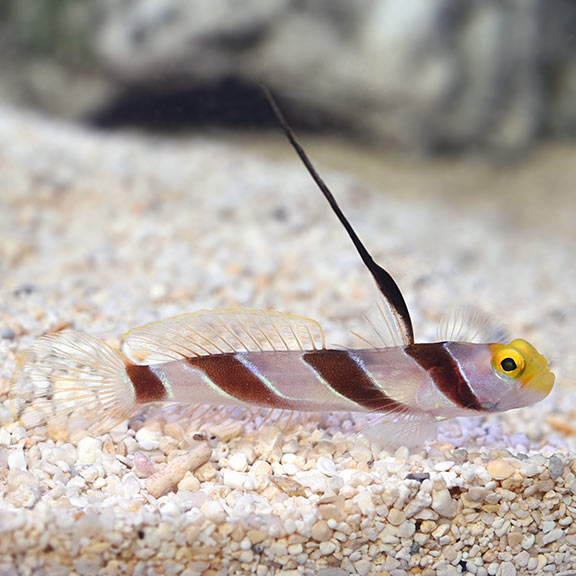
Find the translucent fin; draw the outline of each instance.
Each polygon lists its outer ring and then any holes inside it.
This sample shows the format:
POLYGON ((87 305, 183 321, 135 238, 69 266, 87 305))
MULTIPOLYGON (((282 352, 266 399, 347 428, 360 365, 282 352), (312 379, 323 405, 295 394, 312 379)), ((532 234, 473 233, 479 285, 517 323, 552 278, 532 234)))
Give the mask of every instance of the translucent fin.
POLYGON ((363 323, 351 331, 355 339, 354 348, 381 348, 401 346, 409 344, 398 329, 387 301, 383 298, 379 297, 376 303, 363 318, 363 323))
POLYGON ((181 315, 133 329, 124 335, 123 341, 127 354, 137 362, 160 363, 187 357, 244 351, 303 350, 319 350, 325 348, 325 338, 321 326, 315 321, 307 318, 275 311, 236 309, 222 309, 211 311, 207 310, 181 315))
POLYGON ((381 449, 394 450, 403 446, 411 450, 422 448, 426 442, 435 440, 437 436, 437 432, 438 422, 431 416, 425 414, 411 415, 393 420, 388 417, 384 417, 369 425, 361 431, 361 435, 365 437, 372 442, 378 444, 381 449))
POLYGON ((470 306, 457 308, 444 316, 440 322, 437 333, 439 341, 457 341, 475 343, 484 343, 507 342, 510 340, 510 336, 506 328, 497 322, 490 316, 475 308, 470 306))
POLYGON ((126 359, 123 354, 97 339, 82 333, 67 330, 45 336, 36 341, 23 355, 11 386, 11 401, 13 412, 25 428, 59 439, 74 439, 89 434, 97 435, 108 431, 130 415, 135 407, 134 388, 126 372, 126 359))
POLYGON ((375 262, 358 236, 336 201, 331 191, 316 170, 302 147, 297 140, 270 92, 266 87, 262 86, 265 95, 283 131, 314 181, 326 199, 348 234, 363 262, 372 275, 380 292, 385 299, 390 310, 393 323, 402 336, 402 340, 405 345, 414 344, 414 334, 410 315, 404 298, 398 286, 390 274, 375 262))
POLYGON ((139 412, 139 417, 145 418, 146 422, 160 419, 164 422, 179 422, 190 435, 201 432, 206 432, 222 440, 242 435, 248 432, 256 432, 267 426, 274 425, 284 432, 292 430, 312 419, 316 418, 318 414, 312 413, 297 412, 289 410, 234 406, 194 405, 175 403, 159 405, 149 405, 139 412))

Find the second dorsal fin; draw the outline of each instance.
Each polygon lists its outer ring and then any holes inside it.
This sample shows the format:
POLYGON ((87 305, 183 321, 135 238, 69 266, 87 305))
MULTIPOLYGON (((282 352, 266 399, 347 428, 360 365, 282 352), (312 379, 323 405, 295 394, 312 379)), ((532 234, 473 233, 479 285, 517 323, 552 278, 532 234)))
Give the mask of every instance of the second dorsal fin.
POLYGON ((325 348, 325 338, 321 326, 314 320, 295 315, 272 311, 235 308, 231 309, 205 310, 184 314, 142 326, 126 333, 123 338, 123 343, 129 356, 137 362, 158 363, 189 357, 247 351, 318 350, 325 348))
POLYGON ((491 317, 475 307, 469 306, 465 306, 456 309, 443 316, 440 322, 437 333, 439 341, 454 341, 478 343, 483 343, 508 342, 510 339, 510 335, 507 329, 491 317))

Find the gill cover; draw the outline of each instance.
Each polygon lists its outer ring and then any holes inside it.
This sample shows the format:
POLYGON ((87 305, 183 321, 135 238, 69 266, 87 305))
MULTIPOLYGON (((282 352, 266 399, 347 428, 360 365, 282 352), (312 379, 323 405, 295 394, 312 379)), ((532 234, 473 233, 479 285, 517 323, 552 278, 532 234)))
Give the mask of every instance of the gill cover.
POLYGON ((555 380, 555 376, 550 369, 547 359, 542 355, 529 343, 522 339, 516 339, 507 344, 496 343, 490 345, 492 353, 492 367, 495 374, 504 380, 511 379, 519 383, 522 389, 537 393, 544 397, 548 395, 552 389, 555 380))

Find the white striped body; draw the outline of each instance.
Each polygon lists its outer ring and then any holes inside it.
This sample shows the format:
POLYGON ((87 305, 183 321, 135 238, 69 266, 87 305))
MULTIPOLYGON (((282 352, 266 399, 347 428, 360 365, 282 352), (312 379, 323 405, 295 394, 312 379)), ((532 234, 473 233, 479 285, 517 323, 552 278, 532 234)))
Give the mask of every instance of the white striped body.
POLYGON ((506 410, 532 404, 546 396, 552 388, 554 377, 545 358, 524 340, 516 340, 508 344, 485 344, 449 342, 354 350, 326 350, 322 329, 314 321, 276 312, 221 310, 184 315, 144 326, 127 333, 124 342, 130 352, 130 358, 95 338, 78 332, 66 331, 40 338, 25 356, 20 376, 11 390, 14 407, 24 425, 81 434, 104 432, 133 413, 138 406, 153 402, 181 402, 189 404, 305 412, 345 411, 383 414, 404 427, 404 436, 385 430, 402 443, 413 443, 414 429, 422 430, 427 423, 451 417, 506 410), (510 376, 506 371, 513 359, 518 366, 510 376))
POLYGON ((250 406, 302 411, 344 411, 425 414, 438 419, 485 411, 494 411, 513 407, 508 396, 512 390, 491 371, 491 348, 484 344, 465 344, 451 342, 376 349, 348 350, 236 352, 184 359, 139 368, 136 375, 131 375, 138 402, 169 401, 205 404, 250 406))
POLYGON ((168 392, 168 399, 179 402, 224 405, 246 405, 288 409, 302 411, 352 411, 362 409, 356 402, 337 392, 306 363, 303 358, 306 353, 299 351, 284 351, 268 352, 241 352, 225 356, 213 356, 213 366, 222 363, 223 372, 208 374, 199 366, 194 366, 188 361, 175 361, 151 366, 151 370, 161 379, 168 392), (233 391, 226 384, 232 384, 233 391))

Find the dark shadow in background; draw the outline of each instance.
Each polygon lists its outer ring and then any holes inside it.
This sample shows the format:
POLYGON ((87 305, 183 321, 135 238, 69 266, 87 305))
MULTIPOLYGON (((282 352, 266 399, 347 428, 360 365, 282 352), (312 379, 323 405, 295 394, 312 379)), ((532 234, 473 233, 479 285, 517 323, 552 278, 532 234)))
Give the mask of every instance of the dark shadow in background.
MULTIPOLYGON (((104 130, 134 129, 159 133, 189 133, 198 130, 206 131, 222 129, 243 131, 278 130, 278 125, 259 85, 243 83, 235 79, 228 79, 217 83, 195 87, 172 87, 166 88, 132 87, 119 94, 102 108, 89 116, 85 121, 91 126, 104 130)), ((324 114, 301 107, 292 101, 275 92, 277 98, 282 109, 295 129, 308 132, 345 132, 346 128, 324 114)))

